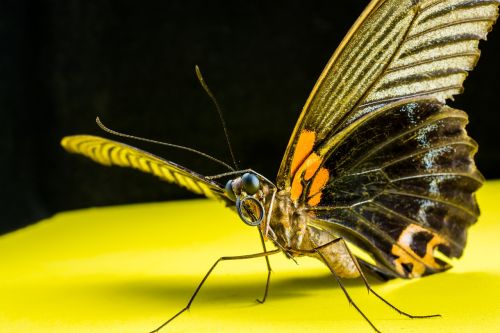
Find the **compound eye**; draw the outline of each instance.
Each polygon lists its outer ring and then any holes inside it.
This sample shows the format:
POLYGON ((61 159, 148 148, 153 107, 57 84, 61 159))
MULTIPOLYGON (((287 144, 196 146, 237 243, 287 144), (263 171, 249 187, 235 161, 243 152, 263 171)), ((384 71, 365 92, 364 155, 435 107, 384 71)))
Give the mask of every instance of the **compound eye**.
POLYGON ((226 183, 225 188, 225 193, 227 197, 233 201, 236 201, 236 196, 232 187, 232 180, 230 180, 226 183))
POLYGON ((241 177, 243 185, 243 188, 246 193, 251 195, 256 194, 260 187, 260 182, 258 178, 255 174, 250 173, 246 173, 241 177))

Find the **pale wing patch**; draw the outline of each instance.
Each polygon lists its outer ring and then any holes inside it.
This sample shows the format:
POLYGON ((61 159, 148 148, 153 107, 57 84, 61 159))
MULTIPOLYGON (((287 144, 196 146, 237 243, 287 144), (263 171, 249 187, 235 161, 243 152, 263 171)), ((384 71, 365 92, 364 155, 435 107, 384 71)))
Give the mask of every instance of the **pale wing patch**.
POLYGON ((411 278, 422 277, 428 267, 432 269, 441 270, 446 266, 446 264, 436 262, 436 258, 434 256, 434 250, 439 245, 449 245, 448 242, 437 234, 432 234, 427 230, 415 224, 409 224, 402 232, 397 241, 397 243, 393 245, 391 253, 397 257, 393 262, 396 270, 400 275, 407 275, 411 278), (429 236, 423 241, 417 240, 417 235, 422 235, 429 236), (418 254, 417 255, 415 247, 419 246, 422 253, 418 254))

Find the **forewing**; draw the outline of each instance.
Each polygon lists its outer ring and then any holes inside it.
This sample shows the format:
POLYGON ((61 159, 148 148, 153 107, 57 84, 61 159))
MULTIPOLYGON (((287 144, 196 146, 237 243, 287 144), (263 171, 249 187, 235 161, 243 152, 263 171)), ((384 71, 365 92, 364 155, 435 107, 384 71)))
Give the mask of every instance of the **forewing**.
POLYGON ((226 199, 221 185, 208 179, 203 176, 174 163, 160 158, 154 155, 128 145, 103 138, 95 136, 85 135, 75 135, 62 138, 61 144, 68 152, 81 154, 92 159, 98 163, 109 166, 113 165, 133 168, 156 176, 165 181, 179 185, 194 193, 211 198, 220 199, 226 201, 226 199))
POLYGON ((418 97, 433 99, 443 103, 454 95, 462 92, 462 84, 469 70, 473 68, 479 56, 478 43, 480 39, 485 39, 498 15, 499 0, 373 0, 351 29, 328 63, 315 86, 304 107, 286 150, 277 178, 278 187, 282 189, 291 187, 296 172, 311 154, 315 153, 321 158, 335 143, 337 133, 360 118, 386 105, 405 99, 418 97))
POLYGON ((304 208, 314 220, 314 224, 344 237, 373 255, 378 264, 390 269, 402 277, 417 277, 445 270, 450 267, 434 255, 435 248, 448 257, 460 257, 466 242, 468 227, 476 221, 479 213, 474 193, 482 184, 483 178, 476 168, 473 158, 478 146, 466 133, 467 114, 444 105, 435 100, 412 100, 380 108, 355 122, 338 133, 336 144, 322 167, 329 172, 329 181, 320 189, 314 189, 310 184, 304 186, 305 197, 315 198, 314 204, 304 208))

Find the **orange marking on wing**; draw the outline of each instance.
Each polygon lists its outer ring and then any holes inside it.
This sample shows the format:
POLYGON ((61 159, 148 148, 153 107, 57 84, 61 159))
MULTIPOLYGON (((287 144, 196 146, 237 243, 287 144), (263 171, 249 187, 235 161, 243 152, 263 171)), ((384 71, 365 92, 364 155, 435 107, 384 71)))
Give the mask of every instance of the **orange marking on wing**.
POLYGON ((290 175, 294 175, 297 170, 307 156, 312 152, 316 136, 315 132, 306 130, 303 130, 300 135, 296 145, 294 153, 292 159, 290 170, 290 175))
POLYGON ((291 189, 291 197, 294 201, 298 199, 302 193, 303 187, 301 181, 303 174, 305 180, 309 180, 315 173, 319 167, 321 163, 321 158, 316 154, 312 152, 307 158, 300 166, 295 174, 293 178, 291 189))
POLYGON ((316 153, 313 153, 307 157, 300 169, 305 168, 305 172, 304 177, 305 180, 310 180, 314 175, 319 168, 321 164, 322 160, 316 153))
POLYGON ((297 172, 294 177, 292 183, 291 189, 291 193, 290 195, 292 200, 295 201, 299 198, 302 193, 303 189, 303 187, 301 183, 301 177, 299 172, 297 172))
POLYGON ((311 206, 315 206, 319 204, 321 200, 322 193, 320 192, 318 193, 317 193, 308 200, 308 204, 311 206))
POLYGON ((302 179, 309 181, 312 179, 311 189, 308 194, 309 199, 308 203, 312 206, 317 205, 320 201, 321 195, 315 196, 324 186, 328 180, 329 176, 328 170, 320 167, 323 160, 320 156, 313 151, 316 135, 314 131, 303 130, 300 134, 299 138, 297 142, 291 164, 290 171, 293 177, 291 187, 291 199, 295 201, 299 199, 303 192, 302 179))
POLYGON ((322 190, 322 189, 326 184, 328 182, 329 176, 329 171, 325 168, 321 168, 313 179, 311 186, 310 186, 308 195, 309 197, 313 196, 322 190))
POLYGON ((402 275, 406 275, 403 264, 412 264, 412 270, 409 274, 410 278, 420 277, 424 274, 427 266, 436 269, 443 269, 444 267, 435 261, 434 250, 438 245, 443 244, 449 245, 447 241, 438 235, 431 233, 433 237, 426 245, 426 251, 423 257, 418 256, 411 248, 410 246, 413 240, 413 235, 422 232, 430 233, 430 232, 420 226, 413 224, 409 224, 400 235, 397 241, 397 245, 392 246, 391 253, 398 257, 392 262, 396 265, 396 270, 402 275))
POLYGON ((291 197, 294 201, 300 198, 303 191, 303 187, 301 182, 302 178, 306 181, 312 181, 308 196, 311 199, 308 201, 309 205, 314 206, 320 202, 321 196, 322 195, 316 196, 326 184, 329 178, 329 171, 325 168, 319 168, 323 160, 320 156, 313 152, 307 158, 300 166, 294 176, 291 189, 291 197))

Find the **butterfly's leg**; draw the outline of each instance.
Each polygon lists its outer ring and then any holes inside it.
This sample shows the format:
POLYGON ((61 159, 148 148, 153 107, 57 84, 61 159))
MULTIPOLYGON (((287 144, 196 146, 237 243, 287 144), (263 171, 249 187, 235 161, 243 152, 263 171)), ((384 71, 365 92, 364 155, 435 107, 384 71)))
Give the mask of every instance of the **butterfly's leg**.
POLYGON ((280 252, 282 250, 276 249, 275 250, 257 253, 247 255, 233 256, 227 256, 221 257, 214 263, 198 285, 195 291, 188 302, 186 306, 173 316, 161 325, 149 333, 154 333, 159 332, 162 328, 168 324, 184 312, 188 310, 203 285, 209 276, 218 264, 223 261, 249 259, 262 257, 266 257, 280 252))
POLYGON ((348 301, 358 312, 370 325, 376 332, 381 333, 362 311, 352 299, 342 283, 341 279, 336 273, 334 269, 330 265, 328 261, 322 253, 321 250, 326 248, 329 246, 344 240, 341 238, 337 238, 325 244, 318 246, 313 249, 313 252, 317 253, 321 259, 327 266, 329 268, 341 289, 345 295, 348 301))
POLYGON ((351 258, 355 264, 366 287, 369 291, 387 305, 400 314, 413 319, 418 318, 426 318, 439 317, 442 316, 438 314, 428 315, 412 315, 408 313, 401 310, 392 304, 372 289, 365 276, 356 258, 352 253, 347 245, 341 237, 341 241, 351 258))
MULTIPOLYGON (((272 271, 269 258, 270 257, 266 256, 265 257, 267 268, 267 273, 268 271, 265 289, 263 298, 261 299, 257 299, 257 302, 262 303, 260 304, 264 303, 267 297, 269 288, 271 273, 272 271)), ((264 252, 268 252, 267 251, 264 238, 262 232, 260 228, 256 228, 258 229, 261 242, 264 252)))

